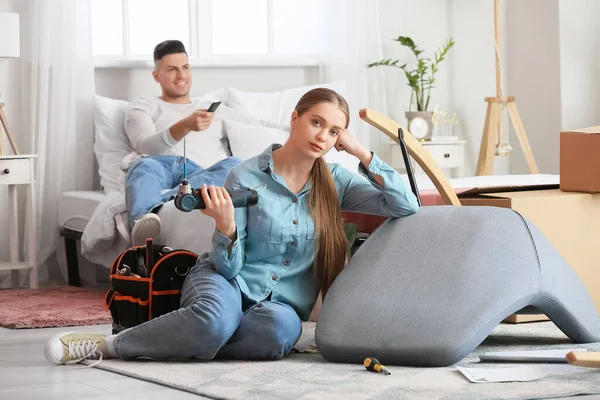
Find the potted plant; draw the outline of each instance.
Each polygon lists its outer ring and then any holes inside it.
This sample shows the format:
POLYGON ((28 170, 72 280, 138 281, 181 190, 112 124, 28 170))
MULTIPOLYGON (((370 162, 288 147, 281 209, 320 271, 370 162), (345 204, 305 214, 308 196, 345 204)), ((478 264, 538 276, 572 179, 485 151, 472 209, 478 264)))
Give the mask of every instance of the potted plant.
POLYGON ((416 66, 412 69, 408 68, 406 63, 401 65, 399 60, 386 59, 368 64, 368 68, 380 66, 386 66, 398 68, 404 71, 408 84, 411 89, 411 96, 409 106, 409 111, 405 112, 409 131, 417 138, 423 140, 427 140, 431 138, 433 128, 432 123, 433 112, 428 110, 431 94, 431 89, 435 87, 435 76, 439 69, 439 65, 445 58, 449 50, 455 43, 452 37, 439 50, 435 52, 433 59, 423 56, 423 51, 417 48, 414 42, 410 37, 404 36, 400 36, 393 40, 410 49, 416 58, 416 66), (413 112, 413 104, 417 109, 413 112))

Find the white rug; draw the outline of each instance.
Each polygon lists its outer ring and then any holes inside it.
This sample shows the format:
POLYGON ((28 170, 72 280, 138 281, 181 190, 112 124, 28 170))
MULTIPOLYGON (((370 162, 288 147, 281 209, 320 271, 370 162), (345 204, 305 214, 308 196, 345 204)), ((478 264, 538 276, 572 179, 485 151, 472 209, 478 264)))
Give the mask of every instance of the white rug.
MULTIPOLYGON (((547 377, 531 382, 499 383, 471 383, 455 367, 435 368, 415 368, 387 366, 392 375, 387 376, 369 372, 361 365, 329 363, 318 354, 295 353, 281 361, 269 362, 216 361, 162 362, 148 360, 136 361, 108 360, 102 362, 98 368, 216 399, 409 399, 537 399, 600 393, 600 369, 577 367, 566 364, 534 364, 548 373, 547 377)), ((474 367, 508 367, 525 364, 485 363, 478 361, 479 354, 490 351, 530 350, 572 348, 585 348, 589 351, 600 351, 600 343, 580 345, 575 345, 551 322, 515 325, 502 324, 495 329, 491 336, 468 357, 456 365, 474 367)), ((307 323, 297 349, 314 349, 314 323, 307 323)))

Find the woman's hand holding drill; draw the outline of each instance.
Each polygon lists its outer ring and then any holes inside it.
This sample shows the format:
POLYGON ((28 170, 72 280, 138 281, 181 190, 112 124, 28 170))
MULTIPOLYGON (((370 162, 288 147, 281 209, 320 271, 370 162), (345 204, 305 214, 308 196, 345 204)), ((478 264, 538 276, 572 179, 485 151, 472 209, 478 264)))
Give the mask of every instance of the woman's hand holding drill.
POLYGON ((216 229, 221 233, 232 240, 235 240, 236 232, 235 217, 233 204, 230 196, 225 188, 212 185, 209 188, 205 183, 201 188, 201 192, 206 208, 201 211, 202 213, 211 217, 215 220, 216 229))

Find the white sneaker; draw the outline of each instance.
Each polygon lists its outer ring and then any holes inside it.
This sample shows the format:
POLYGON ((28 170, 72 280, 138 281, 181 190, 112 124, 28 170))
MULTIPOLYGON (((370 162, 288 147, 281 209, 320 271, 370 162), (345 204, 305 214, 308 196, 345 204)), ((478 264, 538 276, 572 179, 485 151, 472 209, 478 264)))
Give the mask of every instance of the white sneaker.
POLYGON ((107 354, 105 336, 101 334, 94 334, 71 332, 65 332, 57 335, 52 338, 46 343, 44 352, 47 360, 54 364, 72 364, 77 363, 85 359, 97 359, 99 363, 107 354))
POLYGON ((147 238, 157 239, 160 233, 161 229, 161 222, 160 217, 156 214, 152 213, 148 213, 138 220, 134 225, 131 234, 133 246, 140 246, 145 245, 147 238))

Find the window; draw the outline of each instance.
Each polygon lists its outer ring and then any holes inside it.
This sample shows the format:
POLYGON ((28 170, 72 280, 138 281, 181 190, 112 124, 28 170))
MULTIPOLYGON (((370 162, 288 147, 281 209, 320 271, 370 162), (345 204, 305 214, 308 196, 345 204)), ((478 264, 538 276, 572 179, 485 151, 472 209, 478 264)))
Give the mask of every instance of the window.
POLYGON ((268 9, 266 0, 217 0, 212 2, 212 16, 213 28, 212 33, 213 54, 225 55, 232 54, 268 54, 268 9))
POLYGON ((92 0, 92 45, 94 55, 101 59, 150 59, 155 45, 163 40, 177 39, 183 42, 191 59, 207 59, 223 57, 278 57, 317 56, 326 52, 325 0, 92 0))
POLYGON ((167 39, 178 39, 182 41, 187 49, 190 45, 190 28, 189 17, 190 13, 188 0, 171 0, 167 3, 162 0, 126 0, 128 25, 129 50, 130 54, 136 56, 151 55, 156 44, 167 39))
POLYGON ((327 50, 325 11, 323 4, 323 0, 304 0, 299 4, 290 5, 295 1, 283 0, 274 0, 273 5, 272 12, 274 16, 273 21, 273 42, 274 52, 278 54, 303 54, 307 53, 324 54, 327 50))
POLYGON ((114 17, 122 14, 122 9, 121 0, 108 0, 98 1, 94 0, 91 4, 92 26, 92 50, 94 55, 121 55, 124 53, 123 42, 123 18, 114 17), (112 18, 112 23, 108 23, 112 18))

